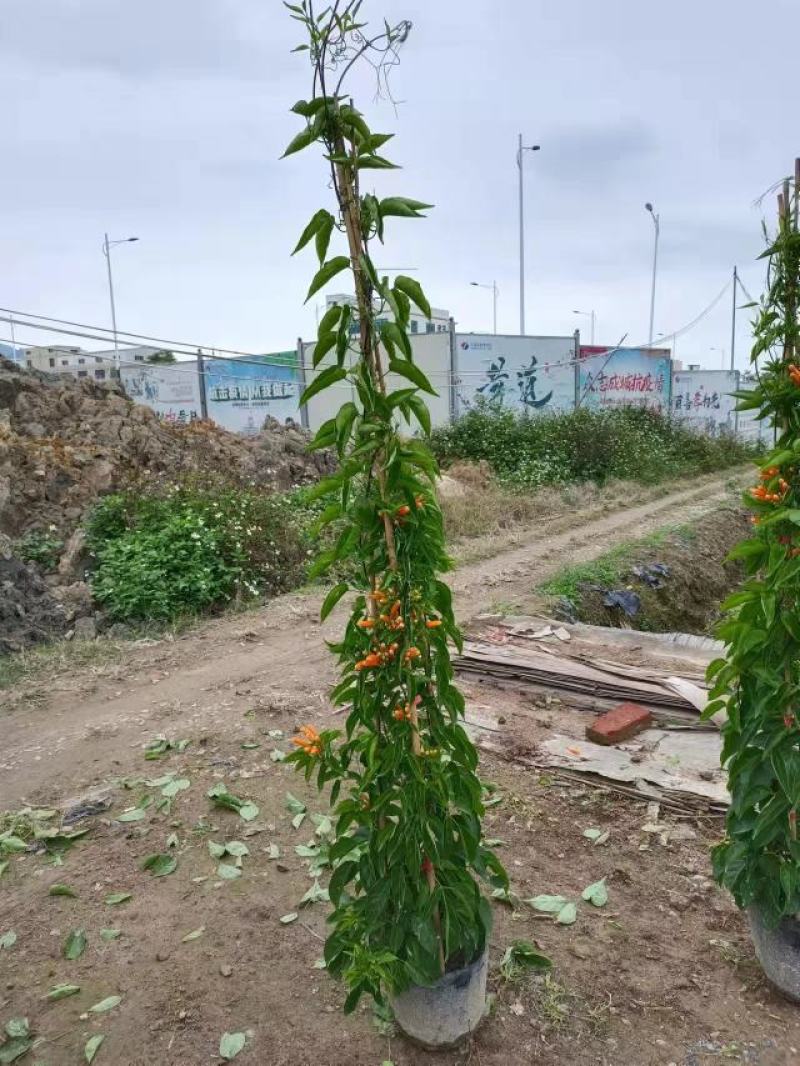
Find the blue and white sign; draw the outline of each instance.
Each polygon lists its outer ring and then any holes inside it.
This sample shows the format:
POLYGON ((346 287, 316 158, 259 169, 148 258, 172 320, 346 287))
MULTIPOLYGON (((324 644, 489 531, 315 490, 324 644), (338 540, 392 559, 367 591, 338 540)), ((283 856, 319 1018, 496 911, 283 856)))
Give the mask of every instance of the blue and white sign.
POLYGON ((575 341, 573 337, 500 336, 489 334, 456 334, 456 414, 464 414, 482 398, 497 405, 533 414, 567 411, 573 409, 575 393, 575 341))
POLYGON ((283 423, 287 418, 299 420, 298 398, 299 394, 296 353, 292 351, 250 358, 246 360, 213 358, 204 361, 208 416, 220 425, 232 432, 254 435, 261 430, 267 418, 272 417, 283 423))

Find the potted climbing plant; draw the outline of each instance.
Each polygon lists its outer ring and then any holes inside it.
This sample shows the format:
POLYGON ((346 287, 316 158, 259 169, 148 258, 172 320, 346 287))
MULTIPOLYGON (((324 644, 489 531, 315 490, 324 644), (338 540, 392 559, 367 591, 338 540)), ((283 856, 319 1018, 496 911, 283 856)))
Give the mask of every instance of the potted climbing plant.
POLYGON ((736 546, 730 557, 743 560, 749 574, 744 586, 727 601, 728 614, 719 632, 726 643, 726 655, 710 664, 711 697, 706 716, 724 709, 722 764, 727 768, 731 801, 724 840, 713 850, 715 878, 731 891, 737 904, 748 911, 757 954, 768 977, 786 994, 800 999, 800 841, 798 837, 798 809, 800 805, 800 394, 800 330, 798 320, 800 289, 800 235, 798 228, 800 161, 793 182, 786 181, 780 194, 777 229, 764 254, 768 262, 768 285, 755 314, 752 356, 758 382, 752 390, 738 392, 739 410, 753 410, 775 428, 776 446, 760 463, 758 483, 744 495, 754 526, 753 536, 736 546))
POLYGON ((381 199, 371 191, 376 172, 395 168, 383 152, 392 135, 373 131, 347 94, 346 77, 360 59, 370 63, 381 87, 411 27, 406 21, 371 34, 359 16, 361 2, 336 2, 317 12, 312 0, 286 6, 305 34, 297 50, 311 60, 311 94, 291 108, 303 125, 286 150, 286 157, 313 146, 321 153, 333 202, 313 214, 294 251, 313 243, 319 264, 308 291, 309 299, 337 274, 350 272, 355 302, 330 307, 320 321, 310 376, 300 402, 347 382, 338 394, 348 398, 317 433, 310 447, 336 449, 340 468, 314 490, 330 500, 319 522, 338 526, 334 545, 312 565, 313 576, 333 568, 348 575, 329 591, 320 610, 323 620, 346 593, 356 593, 342 638, 332 646, 342 670, 331 700, 346 711, 343 730, 301 729, 291 761, 321 788, 328 787, 336 818, 329 895, 333 906, 324 955, 328 970, 347 982, 346 1011, 352 1011, 364 992, 381 1002, 388 993, 398 1022, 409 1035, 434 1047, 456 1041, 477 1025, 484 1011, 491 909, 479 882, 504 890, 508 883, 504 868, 482 839, 483 796, 475 749, 462 725, 464 699, 454 684, 449 646, 461 647, 448 586, 438 576, 449 568, 441 514, 433 489, 438 468, 424 440, 431 427, 424 396, 436 392, 414 360, 408 333, 412 305, 430 319, 431 309, 419 282, 406 276, 380 277, 371 250, 395 219, 419 219, 430 205, 397 195, 381 199))

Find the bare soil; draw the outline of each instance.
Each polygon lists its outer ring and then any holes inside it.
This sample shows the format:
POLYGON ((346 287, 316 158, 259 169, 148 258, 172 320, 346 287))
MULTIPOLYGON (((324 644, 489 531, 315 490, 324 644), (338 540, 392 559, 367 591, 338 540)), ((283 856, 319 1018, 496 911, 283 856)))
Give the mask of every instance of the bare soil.
MULTIPOLYGON (((17 810, 26 804, 68 807, 92 794, 109 800, 109 810, 83 820, 92 831, 67 852, 60 867, 40 853, 15 857, 0 881, 0 935, 13 928, 17 943, 0 951, 0 1022, 24 1015, 44 1041, 27 1058, 51 1066, 82 1062, 85 1041, 96 1032, 106 1036, 95 1063, 185 1066, 215 1061, 222 1032, 247 1031, 248 1044, 235 1061, 273 1066, 364 1066, 428 1064, 698 1066, 725 1061, 774 1066, 798 1061, 798 1012, 770 990, 759 973, 743 918, 709 880, 708 846, 720 833, 718 820, 693 819, 694 838, 662 845, 643 835, 645 805, 539 775, 512 758, 537 738, 536 716, 557 713, 483 686, 464 685, 469 704, 487 703, 510 722, 508 757, 483 753, 482 775, 497 784, 501 801, 487 815, 487 835, 497 838, 520 900, 543 892, 576 896, 591 882, 606 876, 611 898, 604 909, 581 904, 575 925, 558 927, 522 902, 514 908, 498 903, 491 952, 494 1011, 470 1045, 458 1051, 430 1055, 378 1029, 368 1006, 346 1019, 341 1013, 342 989, 315 966, 325 933, 325 903, 298 906, 313 880, 296 848, 315 836, 311 817, 295 829, 284 801, 289 790, 317 813, 326 803, 270 755, 301 722, 331 723, 326 691, 335 674, 322 638, 336 632, 342 612, 319 627, 317 590, 283 597, 259 612, 216 620, 172 641, 127 645, 115 660, 28 679, 4 695, 0 809, 17 810), (536 939, 555 962, 552 977, 504 984, 496 968, 508 943, 516 938, 536 939), (114 816, 161 787, 137 783, 170 772, 191 780, 167 814, 150 806, 141 822, 119 823, 114 816), (219 879, 207 840, 244 840, 250 850, 237 880, 219 879), (261 808, 254 822, 212 808, 205 792, 219 779, 261 808), (186 751, 145 762, 143 746, 159 733, 192 741, 186 751), (175 873, 156 879, 139 867, 148 854, 170 851, 178 859, 175 873), (85 928, 89 946, 79 960, 66 961, 60 951, 69 930, 85 928), (81 986, 80 994, 55 1003, 44 998, 51 987, 68 982, 81 986), (609 828, 609 842, 597 848, 582 834, 587 827, 609 828), (123 1000, 107 1014, 86 1011, 111 994, 123 1000), (52 883, 68 884, 78 898, 48 896, 52 883), (112 892, 130 892, 133 899, 117 907, 102 902, 112 892), (103 928, 121 929, 118 939, 103 941, 103 928), (203 926, 203 935, 187 943, 181 938, 203 926), (279 918, 295 911, 300 917, 285 925, 279 918)), ((495 557, 459 568, 454 577, 459 616, 466 622, 497 599, 524 607, 540 582, 566 560, 590 559, 621 538, 636 538, 662 525, 690 521, 727 498, 712 478, 611 514, 576 510, 569 530, 534 529, 514 547, 495 541, 495 557)))

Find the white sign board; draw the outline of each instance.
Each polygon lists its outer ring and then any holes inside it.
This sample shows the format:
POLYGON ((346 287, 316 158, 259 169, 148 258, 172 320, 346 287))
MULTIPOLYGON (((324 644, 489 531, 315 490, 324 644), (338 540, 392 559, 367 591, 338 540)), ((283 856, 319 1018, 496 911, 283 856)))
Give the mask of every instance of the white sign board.
POLYGON ((738 388, 738 373, 734 371, 714 370, 698 370, 694 371, 675 371, 672 380, 672 414, 674 418, 683 422, 688 426, 710 436, 717 436, 723 433, 733 434, 736 427, 735 399, 731 394, 738 388))
POLYGON ((575 364, 576 354, 574 337, 503 336, 490 334, 456 334, 456 414, 462 415, 482 399, 506 407, 535 414, 569 411, 574 408, 576 379, 575 364))
POLYGON ((172 364, 122 363, 120 370, 120 378, 126 393, 133 401, 148 406, 164 421, 186 423, 202 418, 199 379, 195 361, 187 361, 172 364))

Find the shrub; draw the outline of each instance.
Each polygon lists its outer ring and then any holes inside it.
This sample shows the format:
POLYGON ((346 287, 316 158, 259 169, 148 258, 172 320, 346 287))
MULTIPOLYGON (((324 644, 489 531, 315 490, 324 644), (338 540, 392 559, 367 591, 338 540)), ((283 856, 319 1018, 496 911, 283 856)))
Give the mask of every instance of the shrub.
POLYGON ((649 483, 690 472, 705 472, 742 462, 753 454, 750 448, 728 435, 713 439, 690 430, 655 411, 633 407, 599 411, 583 409, 568 413, 533 417, 483 403, 448 426, 436 429, 431 442, 440 460, 488 461, 500 480, 527 487, 593 481, 601 484, 610 478, 626 478, 649 483))
POLYGON ((26 562, 38 563, 46 571, 55 570, 64 542, 54 534, 53 529, 46 531, 34 530, 27 533, 15 543, 15 551, 19 558, 26 562))
POLYGON ((95 596, 116 620, 171 619, 183 613, 195 613, 263 595, 273 595, 297 586, 304 580, 307 556, 311 543, 310 526, 317 509, 305 504, 303 492, 271 496, 259 492, 181 487, 166 495, 116 494, 102 499, 87 524, 88 544, 96 559, 92 584, 95 596))

